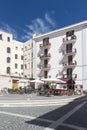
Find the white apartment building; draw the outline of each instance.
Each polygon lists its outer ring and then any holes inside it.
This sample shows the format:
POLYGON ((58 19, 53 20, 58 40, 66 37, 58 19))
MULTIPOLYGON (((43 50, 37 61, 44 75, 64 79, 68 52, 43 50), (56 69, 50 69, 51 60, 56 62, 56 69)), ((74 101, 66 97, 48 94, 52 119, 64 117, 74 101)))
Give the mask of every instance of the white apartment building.
POLYGON ((0 89, 7 88, 18 88, 18 81, 22 78, 24 77, 23 70, 23 43, 15 40, 13 40, 13 38, 12 34, 2 31, 0 31, 0 62, 1 60, 0 65, 0 89))
POLYGON ((33 79, 33 40, 32 39, 28 41, 23 44, 23 49, 24 51, 23 50, 24 62, 24 77, 29 79, 33 79))
POLYGON ((87 21, 85 21, 80 23, 76 24, 63 28, 54 31, 41 35, 36 35, 34 34, 32 39, 24 43, 14 40, 12 34, 2 31, 0 31, 0 82, 0 89, 5 88, 17 88, 21 86, 25 86, 20 81, 24 80, 26 81, 30 79, 37 79, 45 77, 46 78, 50 77, 51 78, 73 78, 73 79, 77 85, 82 85, 84 90, 87 90, 87 21))
POLYGON ((53 78, 57 77, 58 78, 73 78, 73 79, 75 82, 75 84, 82 85, 84 90, 87 90, 87 21, 86 21, 66 27, 41 35, 35 36, 33 39, 35 47, 35 55, 34 70, 34 74, 35 78, 41 78, 45 77, 45 78, 49 77, 53 78))

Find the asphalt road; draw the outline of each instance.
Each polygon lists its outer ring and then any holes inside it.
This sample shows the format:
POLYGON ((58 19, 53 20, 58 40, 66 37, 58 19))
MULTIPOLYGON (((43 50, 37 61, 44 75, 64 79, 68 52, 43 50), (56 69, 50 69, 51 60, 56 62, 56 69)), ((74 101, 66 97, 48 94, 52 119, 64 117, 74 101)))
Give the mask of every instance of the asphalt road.
MULTIPOLYGON (((50 105, 49 107, 49 102, 47 106, 35 106, 33 107, 29 106, 25 107, 26 106, 20 107, 0 107, 0 130, 87 130, 87 96, 82 96, 84 97, 79 97, 78 99, 74 99, 74 101, 68 103, 63 105, 63 104, 61 105, 60 103, 55 105, 50 105)), ((20 94, 19 96, 19 100, 22 100, 20 94)), ((59 97, 60 99, 64 97, 59 97)), ((32 98, 32 102, 33 100, 35 98, 32 98)), ((1 98, 3 99, 4 98, 5 100, 5 97, 1 98)), ((68 100, 68 97, 65 98, 68 100)), ((27 98, 25 95, 25 99, 27 98)), ((43 103, 43 100, 42 101, 43 103)))

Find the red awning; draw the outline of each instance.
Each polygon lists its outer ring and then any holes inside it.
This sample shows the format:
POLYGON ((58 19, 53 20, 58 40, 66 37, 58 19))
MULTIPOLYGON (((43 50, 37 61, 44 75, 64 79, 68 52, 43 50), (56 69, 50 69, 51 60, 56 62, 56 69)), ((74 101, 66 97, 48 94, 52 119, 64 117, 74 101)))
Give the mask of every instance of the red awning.
POLYGON ((72 82, 75 83, 74 79, 73 81, 72 78, 59 78, 69 84, 72 84, 72 82))
POLYGON ((59 78, 62 80, 66 82, 66 83, 72 79, 70 78, 59 78))

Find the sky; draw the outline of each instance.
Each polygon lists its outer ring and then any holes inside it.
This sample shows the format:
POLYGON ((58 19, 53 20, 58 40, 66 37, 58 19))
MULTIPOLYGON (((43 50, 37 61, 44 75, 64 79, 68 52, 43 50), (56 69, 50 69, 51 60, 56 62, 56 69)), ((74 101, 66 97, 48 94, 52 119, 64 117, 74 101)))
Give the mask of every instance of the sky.
POLYGON ((8 32, 12 33, 14 39, 23 42, 25 42, 33 37, 32 36, 33 33, 42 34, 58 29, 71 25, 77 23, 87 20, 87 0, 0 0, 0 29, 8 32))

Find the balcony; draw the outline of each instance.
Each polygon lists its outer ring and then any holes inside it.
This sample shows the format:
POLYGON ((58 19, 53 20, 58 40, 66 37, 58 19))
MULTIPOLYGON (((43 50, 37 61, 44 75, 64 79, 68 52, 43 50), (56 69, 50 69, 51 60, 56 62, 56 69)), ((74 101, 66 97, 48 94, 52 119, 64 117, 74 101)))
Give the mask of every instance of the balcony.
POLYGON ((64 56, 69 55, 75 55, 77 51, 76 48, 74 48, 71 50, 64 51, 63 49, 62 53, 64 56))
POLYGON ((77 64, 77 62, 75 61, 74 61, 67 63, 63 63, 63 67, 68 68, 72 68, 76 66, 77 64))
POLYGON ((63 78, 71 78, 76 79, 77 78, 77 74, 70 74, 72 75, 63 74, 63 78))
POLYGON ((39 48, 40 46, 40 49, 45 48, 50 48, 51 47, 51 43, 44 43, 40 44, 39 48))
POLYGON ((42 70, 50 70, 51 66, 50 64, 41 65, 41 63, 38 67, 42 70))
POLYGON ((49 53, 47 54, 40 54, 39 56, 41 60, 48 59, 52 58, 51 57, 51 54, 49 53))
POLYGON ((40 78, 44 77, 44 74, 41 72, 40 72, 36 75, 40 78))
POLYGON ((70 37, 63 38, 63 42, 64 44, 75 43, 76 41, 76 35, 73 35, 70 37))

